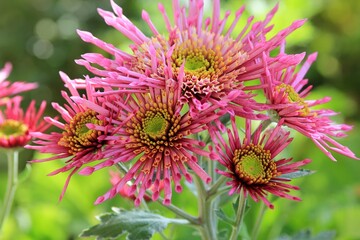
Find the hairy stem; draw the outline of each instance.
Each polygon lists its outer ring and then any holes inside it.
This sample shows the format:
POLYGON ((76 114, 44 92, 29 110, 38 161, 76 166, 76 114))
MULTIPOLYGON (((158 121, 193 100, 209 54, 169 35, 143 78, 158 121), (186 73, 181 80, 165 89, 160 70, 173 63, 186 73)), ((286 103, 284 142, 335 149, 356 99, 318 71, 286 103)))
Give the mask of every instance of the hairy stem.
POLYGON ((208 199, 207 197, 207 193, 203 181, 197 176, 195 176, 195 183, 198 193, 198 209, 199 207, 200 232, 202 236, 202 239, 209 240, 215 240, 216 238, 216 225, 214 217, 213 201, 208 199))
POLYGON ((207 192, 207 194, 210 198, 210 196, 216 195, 217 192, 219 188, 227 179, 227 177, 226 177, 222 175, 221 175, 215 183, 211 187, 207 192))
POLYGON ((236 214, 235 223, 232 228, 231 234, 229 240, 236 240, 238 236, 244 216, 245 209, 246 205, 246 198, 243 193, 242 190, 239 195, 239 199, 238 202, 239 202, 236 214))
POLYGON ((10 212, 15 194, 18 182, 18 154, 19 154, 17 150, 8 150, 7 152, 8 168, 8 178, 7 187, 4 200, 4 203, 0 213, 0 233, 1 235, 2 228, 4 223, 10 212))

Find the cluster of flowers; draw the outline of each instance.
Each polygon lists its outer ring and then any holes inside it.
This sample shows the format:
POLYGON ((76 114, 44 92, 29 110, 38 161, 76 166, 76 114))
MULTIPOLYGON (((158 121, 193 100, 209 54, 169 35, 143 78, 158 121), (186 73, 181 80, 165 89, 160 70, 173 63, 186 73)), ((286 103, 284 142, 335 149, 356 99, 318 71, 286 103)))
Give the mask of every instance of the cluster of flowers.
POLYGON ((298 188, 286 183, 290 180, 281 175, 298 171, 300 167, 310 162, 309 158, 293 163, 291 158, 276 158, 292 141, 288 128, 294 129, 312 140, 330 159, 335 160, 330 150, 357 160, 353 152, 336 141, 333 137, 344 137, 351 126, 334 123, 329 117, 336 114, 330 110, 313 110, 314 106, 328 102, 329 97, 317 100, 305 100, 311 89, 304 77, 307 71, 316 58, 316 53, 310 55, 303 61, 305 54, 285 54, 285 37, 304 24, 305 20, 298 20, 269 39, 268 34, 273 28, 270 22, 277 10, 278 6, 271 10, 263 21, 254 22, 252 17, 248 18, 244 27, 240 29, 238 23, 244 11, 244 6, 237 10, 231 24, 227 19, 232 15, 227 11, 221 19, 220 0, 213 0, 212 17, 205 18, 204 2, 200 0, 189 1, 187 7, 181 6, 178 0, 173 0, 173 23, 161 3, 159 7, 168 34, 162 35, 154 25, 147 12, 143 11, 141 16, 153 35, 147 36, 124 15, 121 8, 111 0, 112 12, 99 9, 99 13, 108 25, 113 27, 130 40, 131 54, 95 37, 89 32, 77 31, 83 41, 90 43, 104 50, 106 54, 86 53, 76 63, 87 68, 93 74, 82 79, 71 79, 64 73, 59 73, 68 91, 62 91, 62 96, 68 102, 63 106, 56 103, 51 104, 59 113, 63 121, 45 116, 45 121, 61 130, 47 134, 40 131, 31 134, 35 139, 34 144, 26 147, 45 153, 52 153, 53 157, 32 161, 39 162, 66 159, 65 166, 51 173, 70 172, 61 196, 62 198, 73 174, 89 175, 98 170, 116 165, 129 167, 122 178, 117 178, 110 190, 96 200, 98 204, 124 191, 138 206, 143 198, 147 198, 150 190, 152 200, 157 200, 162 193, 164 197, 163 204, 171 204, 173 186, 176 192, 182 192, 181 178, 191 183, 194 174, 207 184, 213 180, 202 167, 199 160, 212 161, 218 164, 217 177, 222 175, 228 178, 229 194, 241 192, 257 201, 262 200, 269 208, 274 207, 266 198, 268 193, 294 200, 300 200, 287 192, 298 188), (260 102, 254 98, 259 93, 265 95, 265 101, 260 102), (243 131, 236 125, 244 121, 243 131))
POLYGON ((38 110, 36 108, 36 103, 33 99, 24 113, 24 111, 21 105, 23 98, 17 94, 37 88, 37 83, 29 83, 17 81, 12 83, 7 79, 12 69, 12 65, 10 63, 6 63, 3 69, 0 70, 0 148, 7 149, 20 148, 25 146, 31 139, 30 133, 34 131, 45 131, 50 125, 42 120, 42 116, 46 107, 46 101, 42 102, 38 110))

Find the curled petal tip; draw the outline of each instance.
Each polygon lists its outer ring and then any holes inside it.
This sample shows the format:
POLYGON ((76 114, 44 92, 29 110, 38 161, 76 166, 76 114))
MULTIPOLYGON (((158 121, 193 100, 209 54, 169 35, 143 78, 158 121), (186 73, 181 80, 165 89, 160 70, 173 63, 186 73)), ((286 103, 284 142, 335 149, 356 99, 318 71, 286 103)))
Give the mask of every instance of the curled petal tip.
POLYGON ((142 16, 143 20, 148 21, 149 19, 150 18, 148 13, 144 10, 142 10, 142 16))
POLYGON ((310 63, 314 62, 317 58, 318 53, 316 52, 313 53, 308 56, 308 62, 310 63))
POLYGON ((171 204, 171 200, 167 198, 166 197, 163 201, 163 205, 170 205, 171 204))
POLYGON ((100 203, 104 202, 105 198, 103 196, 99 196, 101 197, 98 197, 94 203, 96 205, 100 204, 100 203))
POLYGON ((161 13, 164 13, 165 11, 165 10, 164 6, 160 3, 158 3, 158 8, 161 13))

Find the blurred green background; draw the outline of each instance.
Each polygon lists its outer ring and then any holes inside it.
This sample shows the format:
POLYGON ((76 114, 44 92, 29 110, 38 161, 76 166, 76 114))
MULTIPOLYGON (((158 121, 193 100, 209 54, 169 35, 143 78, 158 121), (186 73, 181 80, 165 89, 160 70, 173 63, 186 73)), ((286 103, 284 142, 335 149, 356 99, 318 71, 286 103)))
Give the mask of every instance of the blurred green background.
MULTIPOLYGON (((76 34, 75 29, 89 30, 96 36, 125 50, 128 43, 117 31, 107 26, 96 12, 96 8, 110 9, 109 0, 13 0, 0 2, 0 66, 7 61, 13 62, 13 71, 9 79, 38 82, 40 86, 37 90, 23 94, 27 100, 34 99, 61 102, 59 90, 64 88, 57 72, 64 71, 72 78, 81 77, 89 72, 74 63, 83 53, 99 51, 92 46, 82 42, 76 34)), ((359 156, 360 128, 360 66, 360 1, 356 0, 279 0, 280 8, 272 22, 276 31, 286 27, 294 20, 308 17, 308 22, 288 38, 288 52, 319 52, 318 59, 307 75, 311 82, 315 87, 311 97, 331 96, 334 100, 326 106, 342 113, 334 119, 354 125, 354 130, 341 143, 348 146, 359 156)), ((360 162, 336 155, 338 162, 333 162, 328 159, 309 141, 298 135, 288 150, 295 160, 310 158, 314 161, 307 167, 317 173, 294 182, 302 187, 298 194, 304 201, 298 203, 282 200, 275 200, 275 209, 265 213, 259 239, 275 239, 281 235, 293 235, 301 230, 310 229, 315 234, 323 231, 336 230, 336 239, 347 240, 360 239, 360 162)), ((45 174, 64 165, 62 161, 31 165, 32 169, 20 184, 16 196, 11 216, 5 225, 4 240, 41 240, 76 239, 81 230, 97 222, 94 216, 105 211, 110 211, 112 205, 131 209, 132 203, 119 197, 95 207, 92 202, 110 187, 107 169, 87 177, 74 175, 63 201, 57 202, 67 174, 49 177, 45 174)), ((145 7, 157 27, 165 33, 161 16, 157 10, 157 1, 125 1, 115 0, 124 9, 124 13, 142 29, 148 31, 141 19, 141 10, 145 7)), ((247 4, 246 14, 255 15, 257 20, 262 20, 266 13, 275 5, 276 1, 256 0, 221 0, 223 10, 229 9, 236 10, 240 4, 247 4)), ((184 207, 191 213, 196 213, 196 203, 191 193, 185 191, 182 195, 174 194, 174 203, 184 207)), ((6 162, 0 154, 0 199, 3 199, 6 183, 6 162)), ((187 227, 179 227, 172 239, 197 239, 187 227)), ((258 206, 250 208, 247 218, 247 227, 251 230, 258 206)), ((21 152, 21 168, 24 169, 26 161, 32 158, 32 152, 25 151, 21 152)), ((167 214, 165 209, 156 203, 150 203, 161 212, 167 214)), ((170 1, 162 0, 166 7, 170 11, 170 1)), ((54 111, 48 108, 48 115, 53 115, 54 111)))

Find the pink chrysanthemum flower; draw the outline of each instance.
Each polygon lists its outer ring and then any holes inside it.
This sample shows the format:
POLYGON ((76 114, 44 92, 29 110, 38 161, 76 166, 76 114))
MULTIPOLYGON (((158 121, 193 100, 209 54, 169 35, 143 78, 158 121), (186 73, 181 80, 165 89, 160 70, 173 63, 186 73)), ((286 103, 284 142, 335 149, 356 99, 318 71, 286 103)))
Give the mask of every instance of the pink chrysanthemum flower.
POLYGON ((37 84, 35 83, 30 83, 15 81, 17 82, 11 83, 12 82, 6 80, 10 73, 12 69, 12 65, 10 63, 6 63, 3 69, 0 70, 0 105, 5 103, 3 102, 6 102, 1 99, 13 95, 18 94, 18 93, 31 90, 37 88, 37 84))
POLYGON ((330 96, 325 98, 316 100, 304 100, 307 96, 312 88, 308 83, 308 79, 304 79, 305 74, 316 59, 318 53, 312 53, 297 73, 294 66, 280 72, 272 71, 268 71, 266 75, 261 78, 261 81, 268 86, 264 91, 268 102, 272 109, 269 112, 271 119, 276 122, 281 121, 287 126, 297 131, 312 140, 320 150, 324 152, 329 158, 335 161, 335 157, 327 150, 331 150, 351 158, 358 159, 350 149, 342 145, 333 139, 333 137, 341 138, 346 136, 345 132, 351 130, 351 126, 344 124, 335 124, 329 117, 338 114, 331 110, 325 109, 316 110, 312 107, 325 103, 331 100, 330 96))
POLYGON ((135 93, 128 96, 123 100, 108 102, 104 105, 110 110, 100 107, 88 101, 77 99, 100 113, 100 118, 111 119, 108 126, 94 126, 99 132, 108 129, 109 135, 104 139, 109 142, 104 151, 104 156, 108 159, 94 166, 81 169, 80 174, 88 175, 99 169, 117 164, 131 163, 130 168, 121 180, 108 192, 96 200, 96 205, 114 196, 121 191, 128 181, 133 181, 132 192, 138 191, 135 201, 135 206, 139 205, 150 185, 153 189, 153 200, 158 199, 160 192, 160 182, 163 180, 164 204, 170 204, 172 193, 171 181, 175 184, 175 191, 179 192, 183 190, 180 181, 183 174, 188 182, 193 180, 187 169, 189 168, 206 183, 210 182, 210 177, 197 163, 197 155, 208 157, 209 153, 202 149, 206 143, 193 139, 191 135, 201 132, 207 128, 206 124, 220 116, 224 112, 215 112, 216 107, 210 107, 195 116, 197 118, 192 118, 186 105, 178 99, 181 97, 181 89, 176 81, 172 86, 168 86, 164 89, 150 88, 148 93, 135 93))
POLYGON ((35 100, 31 101, 28 107, 25 111, 21 108, 22 97, 16 96, 17 97, 9 98, 6 102, 5 109, 0 111, 0 148, 13 148, 24 147, 31 139, 31 132, 38 131, 45 131, 50 125, 41 120, 43 114, 46 107, 46 103, 44 100, 41 104, 38 111, 35 106, 35 100))
POLYGON ((97 99, 91 94, 94 92, 93 87, 79 79, 75 80, 71 80, 66 74, 60 73, 62 79, 65 83, 65 85, 71 94, 71 96, 65 91, 62 91, 62 97, 68 102, 63 107, 56 103, 52 103, 53 108, 59 112, 64 122, 59 121, 57 118, 45 117, 45 121, 62 131, 60 132, 52 132, 48 134, 41 132, 35 132, 31 135, 36 138, 33 145, 26 146, 27 148, 37 150, 42 153, 50 153, 55 155, 45 159, 34 160, 31 162, 42 162, 62 159, 66 159, 66 165, 48 175, 54 175, 63 172, 71 171, 67 179, 63 190, 59 198, 62 199, 70 180, 71 176, 75 173, 85 164, 102 159, 102 148, 105 142, 99 139, 100 136, 106 135, 106 130, 102 131, 90 129, 87 124, 93 124, 102 125, 104 122, 98 119, 95 111, 73 101, 70 97, 81 97, 77 88, 85 88, 86 92, 86 96, 82 96, 88 100, 96 103, 97 99))
POLYGON ((249 194, 254 201, 262 201, 270 208, 274 207, 266 197, 268 193, 287 199, 299 201, 299 198, 288 194, 289 190, 298 190, 298 187, 286 183, 291 180, 280 176, 282 175, 298 171, 300 167, 312 161, 307 159, 298 162, 290 163, 292 159, 285 159, 275 160, 276 156, 285 148, 287 147, 292 140, 289 136, 289 132, 284 131, 279 125, 261 135, 263 125, 259 125, 253 133, 251 127, 251 120, 246 120, 246 125, 243 140, 240 139, 239 133, 235 122, 235 118, 231 116, 231 125, 232 129, 227 129, 220 123, 216 124, 223 130, 219 131, 214 125, 209 131, 215 147, 210 156, 225 167, 226 171, 217 170, 218 173, 232 179, 226 184, 232 187, 230 188, 229 195, 236 193, 242 193, 246 198, 249 194), (227 136, 222 135, 222 131, 227 131, 227 136))
MULTIPOLYGON (((79 31, 78 33, 85 42, 89 42, 101 48, 112 55, 115 59, 109 59, 100 54, 89 53, 82 56, 83 60, 77 60, 78 64, 83 65, 96 75, 111 79, 120 85, 124 83, 124 78, 130 71, 141 73, 148 77, 161 78, 167 79, 171 78, 182 82, 182 101, 188 101, 191 108, 201 110, 208 107, 210 103, 230 108, 242 117, 261 118, 265 116, 254 114, 254 110, 263 110, 264 106, 257 103, 252 99, 253 95, 245 91, 263 87, 264 86, 252 86, 244 87, 243 82, 249 80, 259 78, 264 71, 262 54, 278 47, 285 37, 303 24, 304 20, 296 21, 267 41, 266 36, 272 27, 269 23, 277 10, 277 6, 267 15, 264 21, 253 23, 253 17, 249 17, 246 24, 239 33, 235 33, 234 30, 245 8, 241 7, 235 14, 235 19, 229 27, 225 28, 230 12, 226 12, 224 18, 220 19, 220 0, 213 0, 212 17, 204 18, 204 0, 189 1, 188 8, 181 6, 178 0, 173 0, 173 6, 174 24, 171 23, 163 6, 159 3, 159 10, 163 16, 168 36, 161 35, 152 22, 148 14, 144 10, 141 17, 149 26, 152 36, 147 36, 128 19, 124 16, 121 8, 112 1, 111 2, 114 13, 99 9, 99 13, 108 25, 112 26, 132 41, 132 55, 118 49, 114 46, 95 37, 89 32, 79 31)), ((280 70, 297 63, 302 56, 281 54, 275 57, 266 59, 267 65, 276 70, 280 70)))

